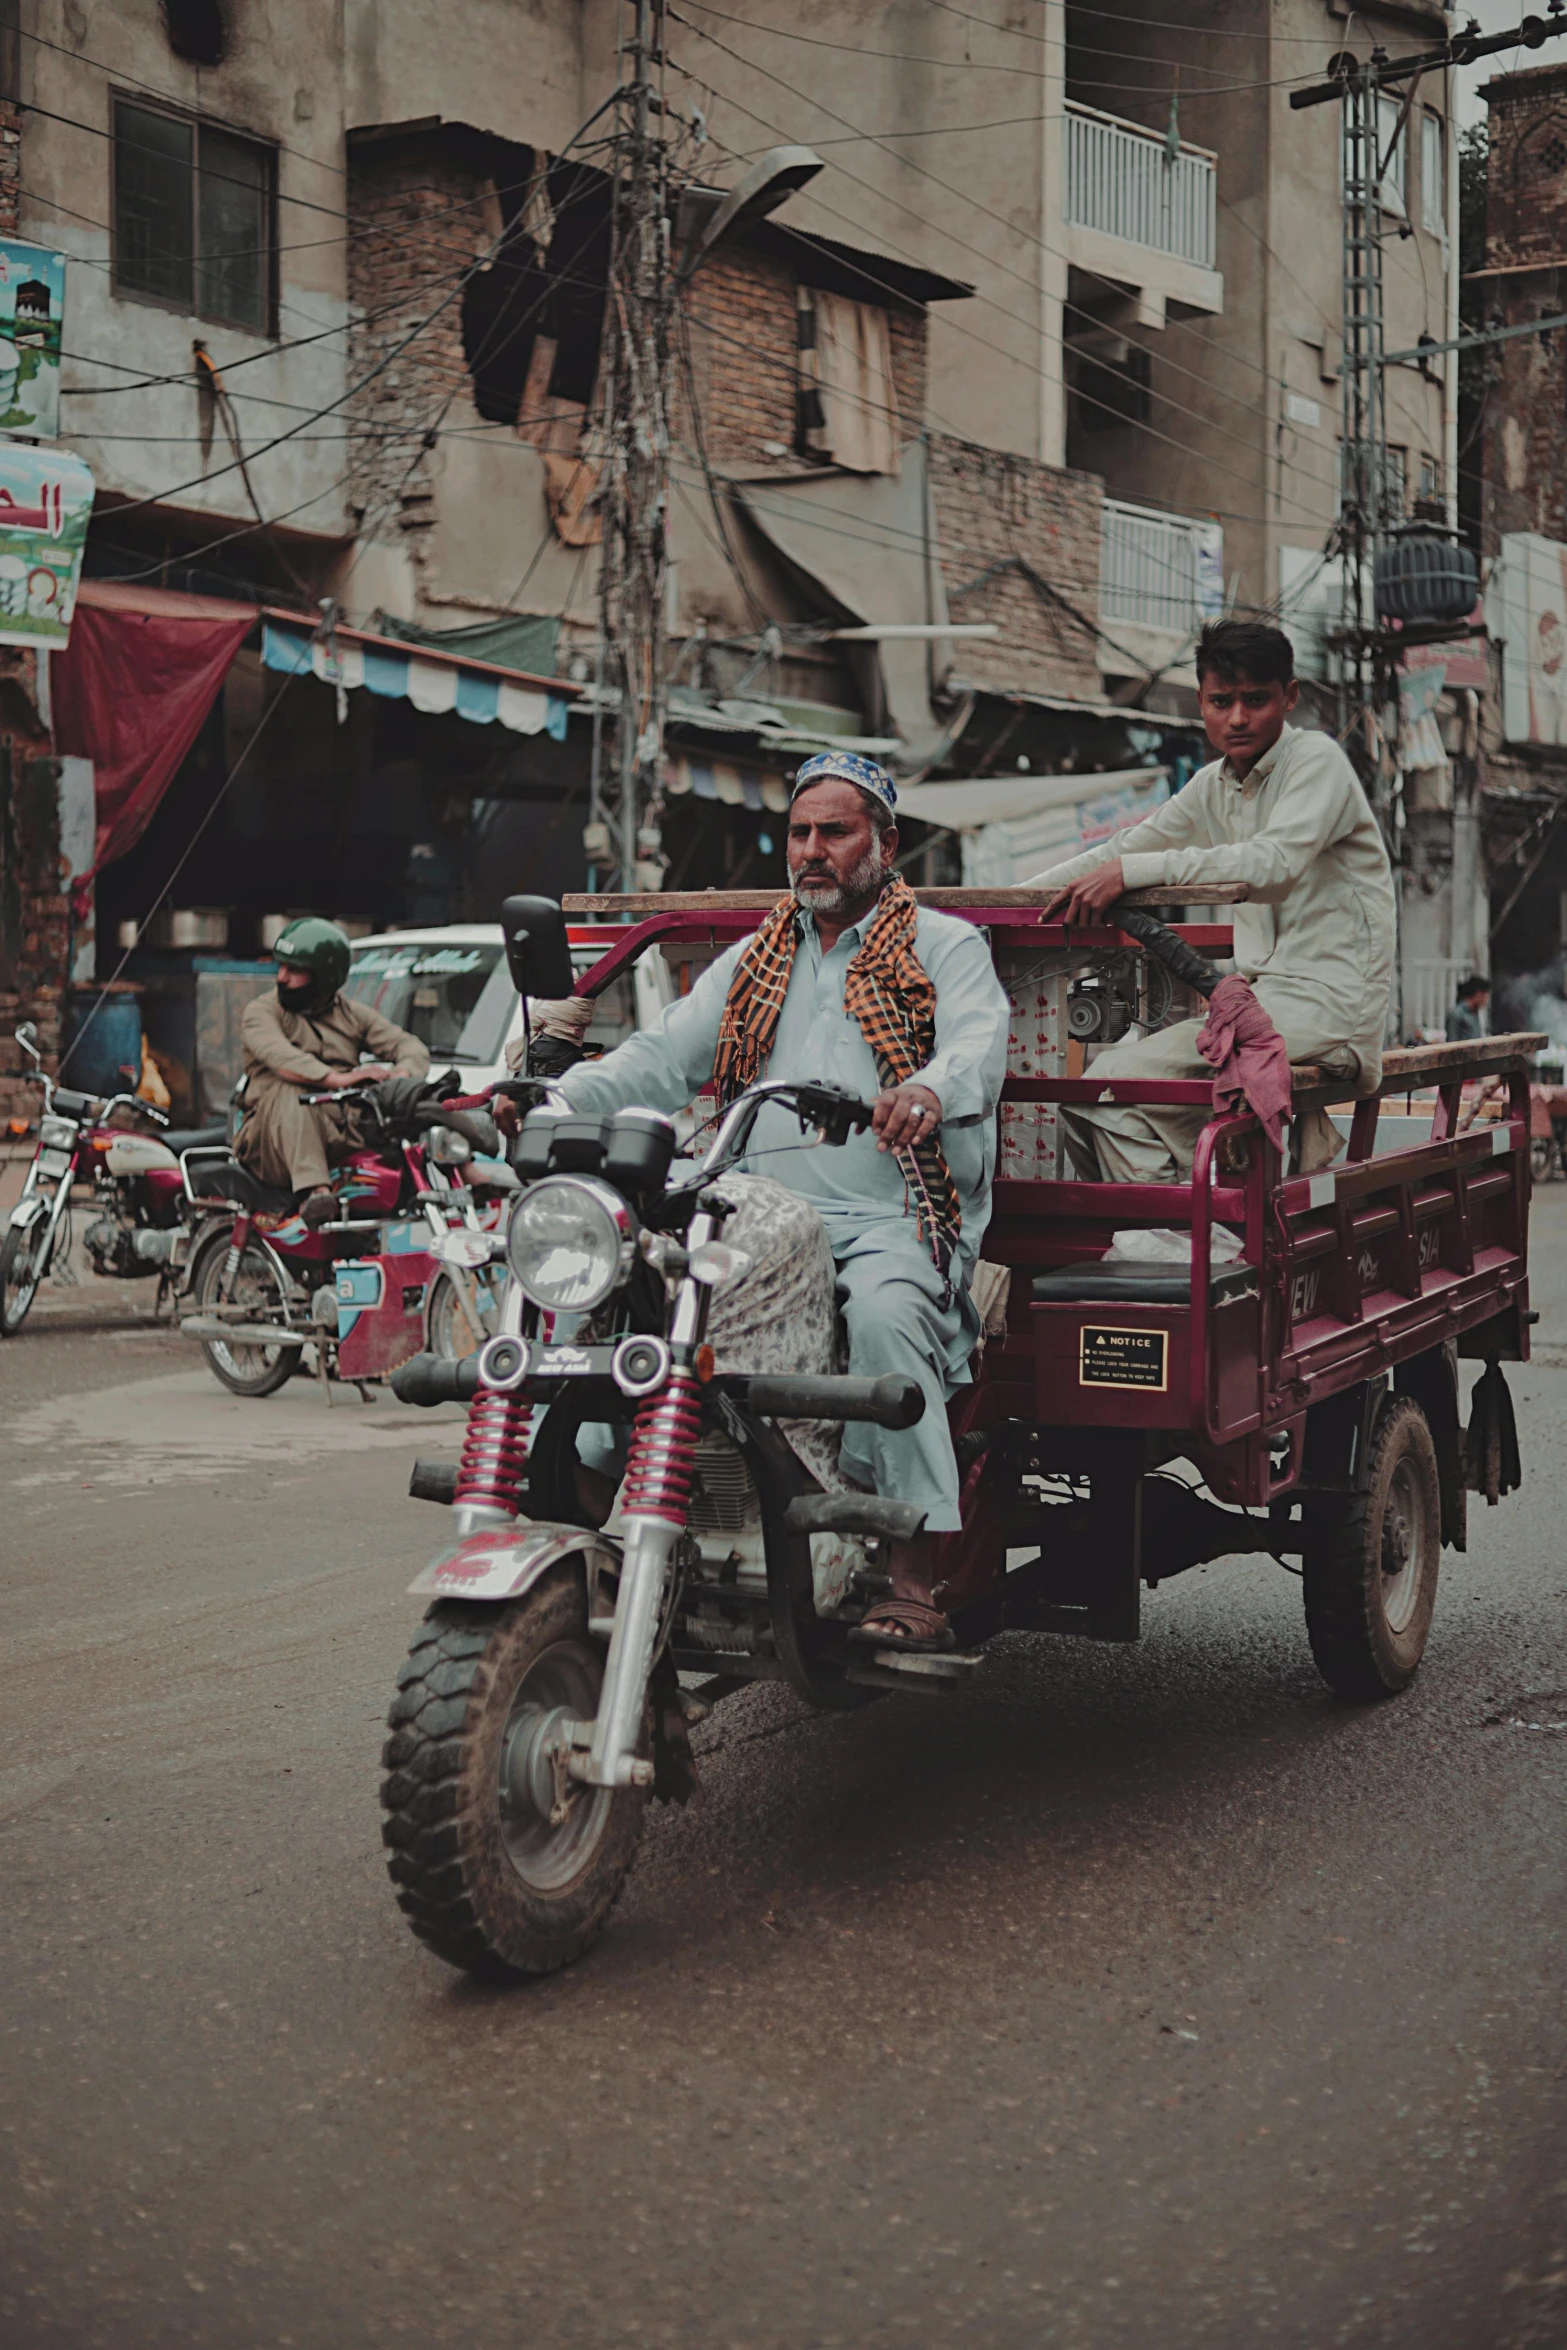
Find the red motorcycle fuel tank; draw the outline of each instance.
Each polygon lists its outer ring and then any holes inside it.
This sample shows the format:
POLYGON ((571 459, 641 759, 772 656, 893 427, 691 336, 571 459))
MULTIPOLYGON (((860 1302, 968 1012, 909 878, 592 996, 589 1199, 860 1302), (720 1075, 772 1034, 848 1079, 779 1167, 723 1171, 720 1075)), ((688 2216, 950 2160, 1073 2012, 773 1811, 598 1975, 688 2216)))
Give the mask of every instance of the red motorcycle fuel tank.
POLYGON ((395 1214, 406 1173, 401 1166, 389 1166, 372 1153, 354 1153, 339 1172, 339 1189, 345 1215, 351 1217, 395 1214))

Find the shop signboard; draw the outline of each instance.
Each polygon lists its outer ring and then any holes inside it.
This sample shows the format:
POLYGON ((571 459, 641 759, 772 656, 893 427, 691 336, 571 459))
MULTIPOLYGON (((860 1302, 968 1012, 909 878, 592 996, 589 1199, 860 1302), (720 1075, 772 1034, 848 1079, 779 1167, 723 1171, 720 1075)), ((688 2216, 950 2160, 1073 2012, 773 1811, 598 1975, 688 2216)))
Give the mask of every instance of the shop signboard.
POLYGON ((94 498, 93 476, 82 459, 58 449, 0 442, 0 645, 64 646, 69 634, 94 498))
POLYGON ((47 439, 58 438, 60 427, 60 374, 66 270, 66 254, 42 246, 0 238, 0 431, 47 439))

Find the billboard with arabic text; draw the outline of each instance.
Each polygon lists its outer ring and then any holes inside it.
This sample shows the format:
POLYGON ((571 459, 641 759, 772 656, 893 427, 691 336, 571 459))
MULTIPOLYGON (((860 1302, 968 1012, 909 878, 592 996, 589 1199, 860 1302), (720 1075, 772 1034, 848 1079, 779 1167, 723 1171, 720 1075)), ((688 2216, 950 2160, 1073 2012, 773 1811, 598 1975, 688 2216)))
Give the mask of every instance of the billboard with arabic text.
POLYGON ((94 497, 93 477, 82 459, 57 449, 0 442, 0 644, 62 646, 68 639, 94 497))

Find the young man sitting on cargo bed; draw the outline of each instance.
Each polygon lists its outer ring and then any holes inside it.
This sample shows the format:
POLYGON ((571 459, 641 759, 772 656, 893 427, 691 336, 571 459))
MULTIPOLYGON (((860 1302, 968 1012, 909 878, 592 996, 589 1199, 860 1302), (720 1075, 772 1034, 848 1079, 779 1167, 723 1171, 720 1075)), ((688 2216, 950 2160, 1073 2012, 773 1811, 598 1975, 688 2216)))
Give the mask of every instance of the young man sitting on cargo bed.
MULTIPOLYGON (((1389 862, 1380 832, 1351 763, 1329 734, 1289 725, 1298 697, 1291 642, 1280 630, 1258 622, 1223 619, 1204 628, 1196 654, 1200 709, 1215 760, 1147 818, 1092 851, 1033 876, 1030 886, 1056 890, 1041 918, 1099 924, 1123 892, 1146 887, 1226 883, 1244 885, 1249 897, 1232 907, 1235 969, 1250 982, 1294 1062, 1313 1062, 1371 1092, 1379 1082, 1395 951, 1395 904, 1389 862)), ((1202 1108, 1097 1106, 1066 1111, 1068 1139, 1082 1175, 1119 1181, 1166 1181, 1189 1176, 1202 1108)), ((1200 1021, 1190 1019, 1103 1051, 1091 1063, 1094 1075, 1164 1079, 1206 1077, 1212 1072, 1194 1048, 1200 1021)), ((1307 1153, 1318 1165, 1334 1154, 1331 1138, 1307 1153)))

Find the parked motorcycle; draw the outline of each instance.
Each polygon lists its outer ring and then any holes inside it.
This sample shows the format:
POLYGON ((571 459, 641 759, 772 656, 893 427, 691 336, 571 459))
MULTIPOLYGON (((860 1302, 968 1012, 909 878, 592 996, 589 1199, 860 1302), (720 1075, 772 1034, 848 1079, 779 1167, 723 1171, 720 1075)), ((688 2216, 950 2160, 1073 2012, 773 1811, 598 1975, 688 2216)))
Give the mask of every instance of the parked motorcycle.
POLYGON ((181 1288, 191 1235, 190 1203, 182 1171, 183 1154, 221 1142, 223 1128, 172 1131, 163 1112, 125 1092, 105 1099, 62 1087, 43 1069, 34 1023, 17 1028, 15 1039, 33 1065, 43 1092, 37 1147, 19 1200, 10 1212, 0 1249, 0 1336, 19 1332, 42 1283, 52 1270, 63 1275, 72 1242, 73 1187, 91 1185, 93 1207, 81 1238, 94 1271, 105 1278, 157 1278, 155 1313, 181 1288))
MULTIPOLYGON (((683 1799, 695 1785, 686 1725, 750 1676, 786 1677, 821 1707, 850 1708, 887 1689, 962 1678, 971 1660, 856 1648, 847 1633, 885 1584, 877 1546, 917 1536, 924 1513, 872 1494, 822 1494, 768 1418, 917 1422, 925 1399, 915 1379, 716 1375, 705 1335, 712 1285, 743 1268, 722 1236, 730 1205, 713 1180, 740 1159, 763 1104, 783 1104, 832 1146, 869 1124, 871 1107, 829 1085, 763 1082, 731 1107, 705 1157, 677 1164, 675 1125, 650 1110, 574 1116, 536 1086, 511 1159, 524 1188, 496 1245, 509 1271, 499 1331, 470 1363, 416 1359, 392 1380, 402 1400, 471 1404, 460 1465, 416 1463, 412 1492, 451 1506, 452 1534, 411 1588, 432 1602, 400 1676, 385 1749, 384 1832, 396 1895, 415 1934, 450 1963, 484 1975, 535 1975, 565 1964, 595 1937, 629 1868, 649 1793, 683 1799), (629 1445, 619 1511, 603 1532, 586 1522, 578 1491, 578 1434, 585 1422, 617 1422, 629 1445), (861 1545, 838 1608, 817 1613, 812 1540, 861 1545), (592 1316, 591 1335, 563 1335, 561 1316, 592 1316), (693 1696, 676 1676, 706 1670, 714 1676, 693 1696)), ((518 989, 563 994, 545 901, 508 901, 504 914, 518 989)))
POLYGON ((188 1175, 191 1204, 203 1217, 192 1251, 184 1334, 199 1341, 213 1374, 234 1393, 254 1398, 274 1393, 300 1368, 307 1345, 324 1386, 346 1381, 365 1391, 423 1348, 445 1361, 474 1354, 495 1328, 500 1282, 491 1265, 490 1233, 517 1185, 486 1118, 424 1081, 394 1079, 308 1098, 361 1108, 374 1137, 337 1171, 338 1217, 312 1227, 296 1211, 292 1192, 266 1185, 223 1147, 194 1154, 188 1175), (457 1244, 438 1256, 436 1241, 457 1244))

